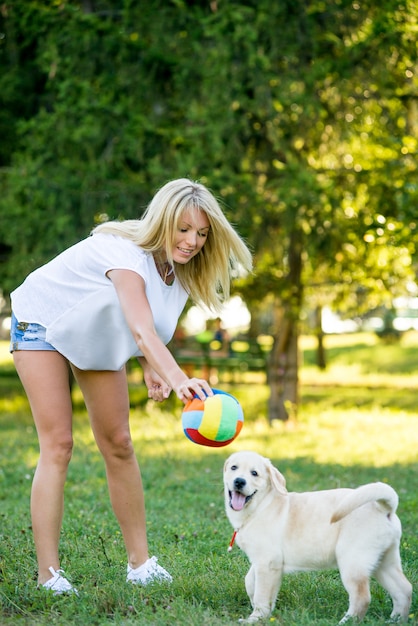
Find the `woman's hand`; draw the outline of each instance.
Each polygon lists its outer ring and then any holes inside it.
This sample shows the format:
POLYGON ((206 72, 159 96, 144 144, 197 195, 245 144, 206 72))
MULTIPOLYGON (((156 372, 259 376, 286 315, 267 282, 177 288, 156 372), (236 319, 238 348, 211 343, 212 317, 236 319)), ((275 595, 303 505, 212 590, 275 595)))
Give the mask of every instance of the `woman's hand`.
POLYGON ((209 396, 213 396, 213 393, 207 381, 203 379, 193 378, 187 378, 181 383, 175 386, 174 390, 178 398, 185 404, 195 396, 199 397, 203 401, 209 396))
MULTIPOLYGON (((199 397, 201 400, 205 400, 207 396, 212 396, 213 393, 208 383, 203 379, 191 378, 186 380, 175 388, 175 392, 178 398, 185 404, 195 396, 199 397)), ((144 381, 148 389, 148 398, 155 400, 153 401, 161 402, 168 398, 172 389, 155 371, 148 367, 144 372, 144 381)))
POLYGON ((144 371, 144 382, 147 387, 148 391, 148 398, 155 400, 153 401, 161 402, 168 398, 172 390, 170 386, 151 368, 147 367, 144 371))

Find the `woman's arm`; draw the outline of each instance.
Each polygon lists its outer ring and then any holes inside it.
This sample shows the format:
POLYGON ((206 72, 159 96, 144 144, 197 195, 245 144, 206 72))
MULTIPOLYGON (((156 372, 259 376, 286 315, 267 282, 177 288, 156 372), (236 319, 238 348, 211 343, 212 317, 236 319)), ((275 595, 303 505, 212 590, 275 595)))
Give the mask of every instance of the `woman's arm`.
MULTIPOLYGON (((141 276, 131 270, 115 269, 110 271, 106 274, 112 282, 117 292, 126 321, 135 339, 137 346, 144 356, 147 363, 165 382, 168 386, 174 390, 179 399, 185 402, 190 399, 196 394, 203 401, 207 395, 213 394, 207 381, 196 378, 189 378, 178 365, 171 353, 158 336, 154 324, 152 312, 145 291, 145 283, 141 276)), ((163 393, 166 398, 170 390, 165 389, 163 393)))

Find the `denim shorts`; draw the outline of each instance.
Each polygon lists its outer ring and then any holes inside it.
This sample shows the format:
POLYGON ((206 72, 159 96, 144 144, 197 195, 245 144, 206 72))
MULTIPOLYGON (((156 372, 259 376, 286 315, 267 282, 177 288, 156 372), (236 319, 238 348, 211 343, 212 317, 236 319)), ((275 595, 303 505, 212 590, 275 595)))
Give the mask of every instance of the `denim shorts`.
POLYGON ((54 347, 45 341, 46 333, 46 328, 41 325, 36 323, 18 322, 14 314, 12 312, 10 333, 11 335, 10 352, 25 350, 57 351, 54 347))

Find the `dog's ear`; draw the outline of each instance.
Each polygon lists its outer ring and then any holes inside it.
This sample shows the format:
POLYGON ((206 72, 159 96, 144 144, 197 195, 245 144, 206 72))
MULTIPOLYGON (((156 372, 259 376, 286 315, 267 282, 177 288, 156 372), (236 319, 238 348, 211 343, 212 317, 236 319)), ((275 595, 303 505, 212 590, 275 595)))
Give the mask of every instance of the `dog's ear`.
POLYGON ((274 489, 281 495, 287 495, 286 482, 284 477, 276 467, 274 467, 272 463, 268 460, 267 464, 267 468, 270 476, 271 483, 274 489))

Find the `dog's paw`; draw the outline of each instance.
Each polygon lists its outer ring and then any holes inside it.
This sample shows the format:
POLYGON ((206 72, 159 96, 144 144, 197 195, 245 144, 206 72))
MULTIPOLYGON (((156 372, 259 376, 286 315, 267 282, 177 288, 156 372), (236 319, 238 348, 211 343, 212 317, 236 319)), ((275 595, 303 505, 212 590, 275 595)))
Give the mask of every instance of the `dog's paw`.
POLYGON ((338 622, 338 626, 340 626, 346 624, 357 624, 360 622, 359 617, 347 614, 338 622))
POLYGON ((245 623, 249 624, 258 622, 260 620, 268 618, 268 616, 264 616, 251 614, 248 618, 240 618, 238 621, 241 623, 245 623))

